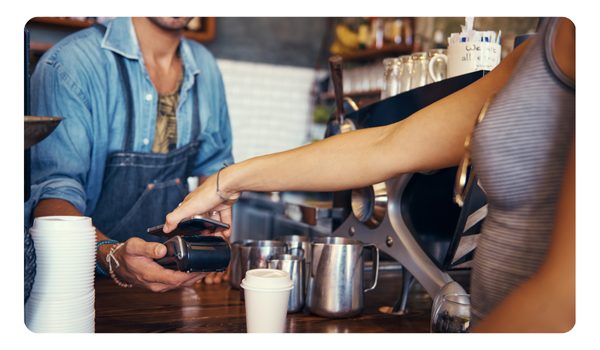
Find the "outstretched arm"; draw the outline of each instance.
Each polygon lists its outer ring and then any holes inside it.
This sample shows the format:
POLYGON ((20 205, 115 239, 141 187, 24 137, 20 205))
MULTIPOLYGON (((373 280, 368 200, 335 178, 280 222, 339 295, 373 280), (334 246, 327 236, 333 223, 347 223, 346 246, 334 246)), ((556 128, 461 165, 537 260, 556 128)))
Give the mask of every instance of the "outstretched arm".
MULTIPOLYGON (((219 176, 219 188, 225 198, 236 199, 242 191, 335 191, 362 187, 383 181, 407 173, 444 168, 457 165, 464 152, 464 139, 472 131, 475 119, 488 96, 502 88, 530 42, 525 42, 512 52, 491 72, 473 84, 417 112, 405 120, 387 126, 363 129, 337 135, 315 143, 284 152, 254 158, 225 168, 219 176)), ((170 232, 183 217, 214 210, 222 210, 231 206, 234 201, 224 201, 216 193, 216 176, 214 175, 187 196, 182 205, 167 216, 165 231, 170 232)))

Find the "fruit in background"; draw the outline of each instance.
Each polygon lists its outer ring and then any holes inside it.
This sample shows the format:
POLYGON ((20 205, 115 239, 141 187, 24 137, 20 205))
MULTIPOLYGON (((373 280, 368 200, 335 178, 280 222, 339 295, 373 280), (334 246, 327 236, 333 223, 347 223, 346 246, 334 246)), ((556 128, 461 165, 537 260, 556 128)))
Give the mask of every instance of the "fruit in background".
POLYGON ((337 38, 341 44, 349 48, 354 49, 358 49, 359 42, 358 39, 358 34, 349 29, 349 27, 343 24, 339 24, 336 28, 336 34, 337 38))
POLYGON ((358 49, 348 47, 343 45, 342 43, 336 40, 332 45, 330 48, 330 53, 334 55, 341 55, 352 52, 357 50, 358 49))
POLYGON ((336 55, 341 55, 355 51, 359 49, 358 34, 354 32, 347 26, 343 24, 336 25, 336 39, 330 48, 330 53, 336 55))

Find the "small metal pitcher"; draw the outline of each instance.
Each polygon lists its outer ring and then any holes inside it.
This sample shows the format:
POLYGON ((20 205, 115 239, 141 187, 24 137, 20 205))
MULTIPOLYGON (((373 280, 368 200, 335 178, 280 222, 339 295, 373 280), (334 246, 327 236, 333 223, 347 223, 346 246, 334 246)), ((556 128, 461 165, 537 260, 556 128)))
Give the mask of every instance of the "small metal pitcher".
POLYGON ((288 254, 281 254, 279 255, 275 255, 271 257, 268 263, 268 268, 273 269, 278 269, 289 273, 295 287, 290 292, 290 296, 287 313, 293 313, 301 311, 304 307, 305 298, 304 273, 304 257, 288 254))
MULTIPOLYGON (((241 272, 241 280, 245 277, 247 271, 254 269, 264 268, 268 268, 268 262, 271 257, 275 255, 288 253, 289 249, 289 245, 287 243, 273 240, 259 240, 243 244, 240 248, 241 272)), ((245 300, 243 288, 241 290, 241 299, 245 300)))
MULTIPOLYGON (((312 240, 309 236, 295 235, 286 235, 284 236, 280 236, 274 239, 284 242, 288 244, 289 249, 288 253, 292 255, 300 256, 304 258, 303 277, 304 283, 303 281, 305 287, 308 282, 308 271, 310 267, 311 245, 312 240)), ((304 287, 304 293, 306 290, 304 287)))
POLYGON ((353 239, 337 237, 315 238, 311 245, 312 253, 309 277, 308 282, 306 304, 310 312, 320 316, 331 318, 346 318, 358 315, 364 309, 364 293, 375 288, 377 283, 379 259, 379 250, 375 244, 367 244, 353 239), (373 265, 372 286, 365 289, 363 284, 364 268, 363 247, 370 247, 374 253, 373 265))
POLYGON ((230 273, 230 284, 232 288, 240 290, 240 285, 243 278, 242 271, 241 248, 244 245, 249 243, 257 241, 252 239, 246 239, 248 240, 237 241, 231 244, 231 250, 230 273))

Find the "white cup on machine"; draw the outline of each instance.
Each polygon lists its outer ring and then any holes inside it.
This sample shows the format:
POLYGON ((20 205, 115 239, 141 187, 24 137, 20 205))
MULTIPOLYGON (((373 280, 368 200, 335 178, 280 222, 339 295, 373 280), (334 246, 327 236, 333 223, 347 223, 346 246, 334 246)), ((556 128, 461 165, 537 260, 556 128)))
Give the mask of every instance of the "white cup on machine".
MULTIPOLYGON (((447 73, 449 78, 481 70, 492 70, 499 64, 501 57, 501 45, 490 42, 464 42, 449 45, 447 51, 447 73)), ((445 55, 439 54, 435 57, 443 59, 445 55)))
POLYGON ((247 271, 245 277, 242 281, 241 286, 244 290, 245 298, 246 324, 248 333, 283 333, 285 328, 285 324, 290 296, 290 292, 294 285, 289 273, 278 269, 271 269, 261 268, 247 271))

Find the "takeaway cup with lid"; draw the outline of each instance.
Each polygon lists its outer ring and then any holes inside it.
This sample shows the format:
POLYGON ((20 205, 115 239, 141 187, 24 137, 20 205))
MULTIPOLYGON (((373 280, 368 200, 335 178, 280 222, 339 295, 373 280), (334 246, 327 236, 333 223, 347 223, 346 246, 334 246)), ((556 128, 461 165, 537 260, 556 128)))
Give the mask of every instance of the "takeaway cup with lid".
POLYGON ((246 324, 248 333, 283 333, 284 329, 290 295, 291 290, 294 286, 289 273, 278 269, 254 269, 246 272, 245 277, 242 281, 241 286, 244 289, 245 295, 246 324))

